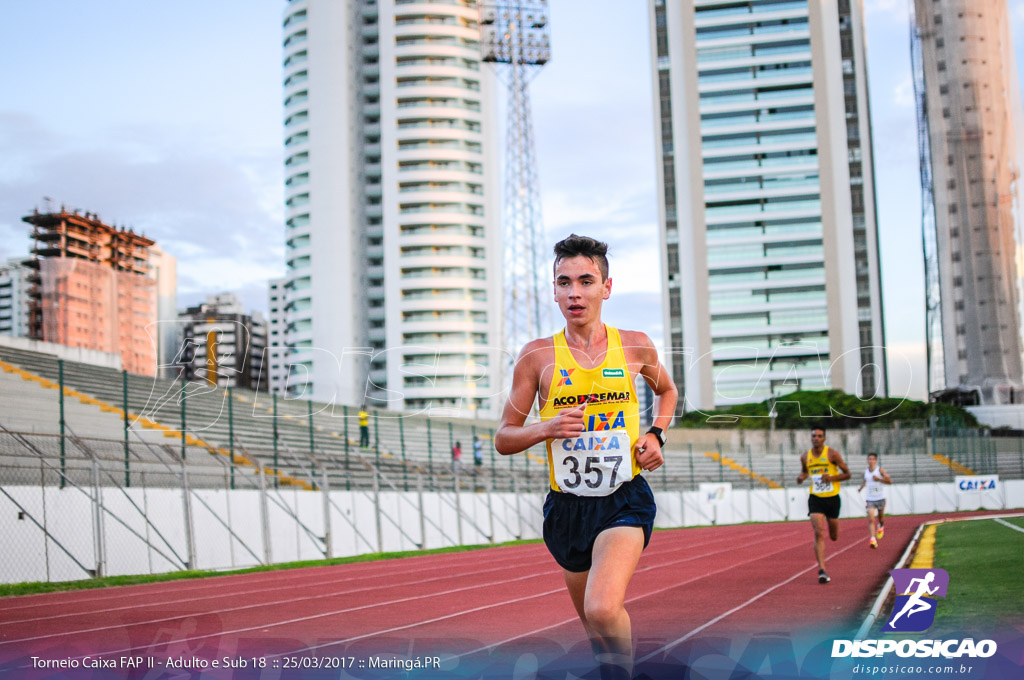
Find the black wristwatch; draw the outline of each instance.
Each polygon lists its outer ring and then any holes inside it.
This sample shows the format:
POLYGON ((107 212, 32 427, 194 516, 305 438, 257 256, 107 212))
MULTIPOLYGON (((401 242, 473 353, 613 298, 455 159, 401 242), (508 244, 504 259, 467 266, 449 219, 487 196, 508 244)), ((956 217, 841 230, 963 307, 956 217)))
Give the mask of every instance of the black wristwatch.
POLYGON ((663 435, 663 429, 656 427, 651 427, 647 432, 648 434, 652 434, 658 439, 660 447, 664 447, 666 441, 663 435))

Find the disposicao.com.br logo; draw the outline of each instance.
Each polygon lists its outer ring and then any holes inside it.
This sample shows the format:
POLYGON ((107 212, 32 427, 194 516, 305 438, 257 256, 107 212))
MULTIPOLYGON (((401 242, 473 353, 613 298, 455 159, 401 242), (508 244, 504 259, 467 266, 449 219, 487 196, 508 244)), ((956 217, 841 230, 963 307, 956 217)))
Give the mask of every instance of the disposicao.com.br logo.
MULTIPOLYGON (((891 571, 896 595, 890 616, 882 629, 882 633, 916 633, 925 631, 933 625, 939 597, 945 598, 949 583, 949 575, 944 569, 896 569, 891 571)), ((934 657, 955 658, 960 657, 985 658, 993 656, 997 650, 997 644, 991 640, 983 640, 977 643, 971 638, 960 640, 895 640, 891 639, 837 640, 833 642, 832 657, 873 657, 895 652, 899 657, 934 657)))

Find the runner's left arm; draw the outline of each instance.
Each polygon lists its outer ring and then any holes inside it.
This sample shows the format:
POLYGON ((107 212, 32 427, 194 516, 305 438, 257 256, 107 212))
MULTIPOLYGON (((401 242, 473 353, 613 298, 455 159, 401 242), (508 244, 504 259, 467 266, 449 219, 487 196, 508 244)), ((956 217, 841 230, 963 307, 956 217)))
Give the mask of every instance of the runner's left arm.
POLYGON ((826 482, 830 481, 837 482, 847 480, 851 478, 851 474, 841 454, 833 449, 829 448, 829 460, 841 470, 841 474, 834 476, 828 474, 822 475, 822 480, 826 482))
MULTIPOLYGON (((654 344, 644 332, 625 332, 624 344, 630 347, 636 361, 640 363, 639 373, 655 394, 653 426, 662 429, 664 438, 674 415, 678 399, 678 391, 666 368, 661 364, 654 344)), ((641 468, 652 472, 663 464, 664 458, 660 443, 654 434, 642 433, 638 439, 635 447, 637 452, 637 461, 641 468)))

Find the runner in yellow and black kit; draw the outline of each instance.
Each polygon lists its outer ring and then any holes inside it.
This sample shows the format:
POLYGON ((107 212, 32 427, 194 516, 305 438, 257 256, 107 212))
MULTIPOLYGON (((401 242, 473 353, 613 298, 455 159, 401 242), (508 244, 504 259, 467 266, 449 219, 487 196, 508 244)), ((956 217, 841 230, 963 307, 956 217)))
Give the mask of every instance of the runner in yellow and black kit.
POLYGON ((603 362, 592 368, 585 368, 576 362, 567 344, 565 330, 554 336, 555 364, 545 402, 540 412, 541 420, 550 420, 564 410, 584 406, 584 437, 548 440, 547 445, 551 489, 556 492, 566 492, 585 497, 605 496, 614 492, 621 483, 631 481, 641 470, 632 449, 639 435, 639 409, 634 384, 626 362, 618 329, 606 326, 607 348, 603 362))
POLYGON ((818 579, 821 584, 827 583, 831 580, 824 568, 825 558, 825 528, 827 523, 829 535, 832 541, 837 541, 839 528, 838 522, 841 506, 840 493, 840 482, 849 479, 851 475, 840 453, 824 445, 826 430, 822 427, 814 427, 811 431, 812 448, 801 456, 802 470, 796 481, 800 484, 810 476, 812 483, 808 503, 808 513, 814 530, 815 540, 815 554, 819 566, 818 579))
POLYGON ((608 277, 607 244, 575 234, 555 245, 554 296, 567 323, 563 333, 526 343, 514 368, 513 382, 493 444, 502 455, 518 453, 546 441, 550 468, 550 492, 544 506, 544 539, 561 568, 569 593, 590 640, 603 677, 632 678, 631 624, 624 607, 626 588, 650 536, 656 510, 652 493, 640 472, 655 470, 662 464, 663 431, 671 421, 677 399, 675 387, 647 334, 608 327, 601 320, 602 303, 610 296, 612 280, 608 277), (634 379, 640 374, 656 394, 654 427, 641 435, 634 379), (542 420, 526 425, 526 420, 536 398, 542 420))

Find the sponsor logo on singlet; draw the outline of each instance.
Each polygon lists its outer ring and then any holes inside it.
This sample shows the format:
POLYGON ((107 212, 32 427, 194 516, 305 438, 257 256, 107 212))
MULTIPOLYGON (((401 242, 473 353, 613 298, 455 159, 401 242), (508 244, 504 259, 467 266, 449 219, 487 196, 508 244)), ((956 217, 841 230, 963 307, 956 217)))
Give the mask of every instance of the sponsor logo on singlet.
POLYGON ((558 397, 552 400, 553 407, 562 408, 576 406, 583 404, 594 403, 605 403, 629 401, 631 393, 628 391, 624 392, 614 392, 596 393, 558 397))

